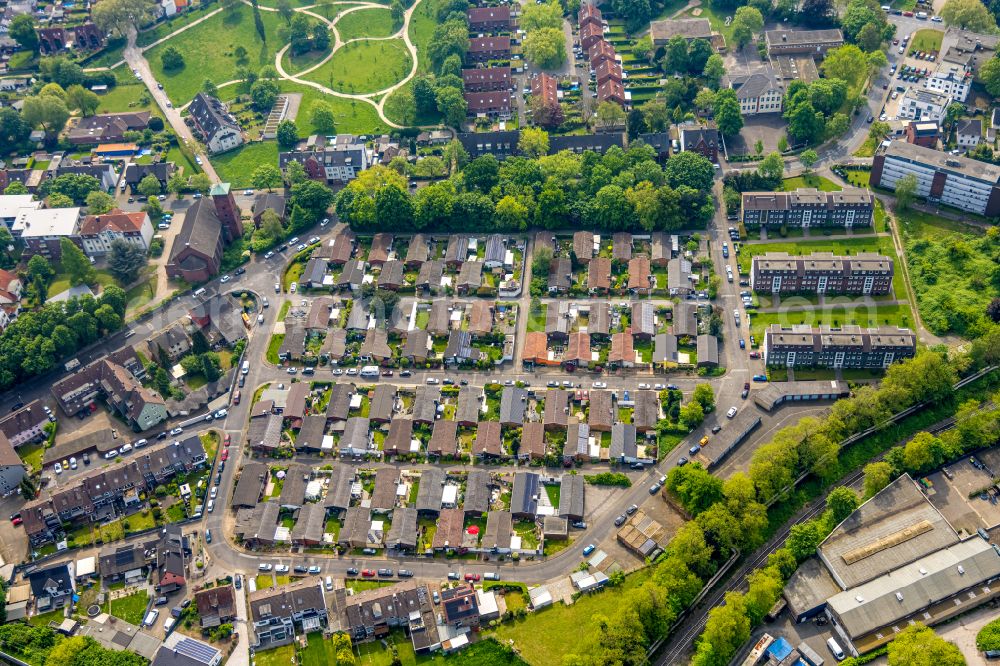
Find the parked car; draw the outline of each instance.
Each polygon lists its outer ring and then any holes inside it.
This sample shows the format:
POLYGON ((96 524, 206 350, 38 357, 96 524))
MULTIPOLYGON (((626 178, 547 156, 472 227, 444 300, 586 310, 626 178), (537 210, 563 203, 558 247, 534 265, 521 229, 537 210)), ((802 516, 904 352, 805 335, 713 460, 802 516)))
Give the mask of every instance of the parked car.
POLYGON ((319 574, 321 570, 319 566, 313 565, 308 568, 308 573, 314 575, 319 574))
POLYGON ((169 433, 171 436, 175 436, 180 434, 184 431, 182 427, 177 427, 170 430, 169 433))
POLYGON ((375 577, 376 573, 374 570, 366 569, 365 569, 361 571, 362 578, 363 577, 369 578, 371 577, 375 577))
POLYGON ((589 556, 596 548, 597 547, 593 544, 589 544, 584 548, 582 552, 584 557, 589 556))
POLYGON ((727 417, 731 419, 732 418, 737 414, 737 409, 735 406, 730 408, 727 412, 727 417))
POLYGON ((259 571, 266 572, 272 571, 273 567, 270 563, 261 563, 258 567, 259 571))
POLYGON ((449 572, 447 576, 448 580, 459 580, 460 576, 458 572, 449 572))
POLYGON ((466 581, 474 582, 480 580, 480 575, 475 573, 466 573, 464 577, 466 581))
POLYGON ((378 575, 381 577, 391 577, 393 574, 393 570, 389 568, 378 568, 378 575))
POLYGON ((759 375, 754 375, 752 379, 756 382, 767 382, 768 380, 766 375, 762 374, 757 374, 759 375))
POLYGON ((275 572, 278 573, 286 573, 290 570, 289 569, 288 565, 280 564, 279 564, 275 566, 275 572))
POLYGON ((345 573, 349 576, 356 576, 359 574, 359 570, 357 568, 353 567, 349 567, 345 573))
POLYGON ((616 517, 614 521, 615 527, 620 527, 627 520, 628 516, 623 513, 616 517))

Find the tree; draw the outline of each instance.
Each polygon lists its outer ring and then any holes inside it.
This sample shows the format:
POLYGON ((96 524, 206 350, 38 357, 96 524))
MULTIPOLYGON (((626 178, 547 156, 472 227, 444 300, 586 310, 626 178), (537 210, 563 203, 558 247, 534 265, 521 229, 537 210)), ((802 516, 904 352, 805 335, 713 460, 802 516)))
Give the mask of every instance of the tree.
POLYGON ((40 196, 46 196, 55 193, 65 195, 76 205, 83 205, 90 192, 101 190, 101 184, 95 177, 83 174, 64 174, 53 179, 45 181, 39 189, 40 196))
POLYGON ((112 241, 108 258, 108 269, 121 284, 128 285, 138 279, 140 273, 147 263, 146 253, 141 246, 129 242, 119 237, 112 241))
MULTIPOLYGON (((727 88, 716 93, 713 106, 715 119, 719 129, 724 136, 735 136, 743 127, 743 120, 738 99, 734 90, 727 88)), ((740 9, 751 9, 744 7, 740 9)))
POLYGON ((786 109, 786 119, 788 123, 788 132, 798 140, 810 144, 820 140, 825 130, 825 118, 821 111, 816 111, 808 100, 786 109))
POLYGON ((561 66, 566 61, 565 36, 561 29, 555 28, 542 28, 528 34, 523 43, 523 51, 526 59, 542 69, 554 69, 561 66))
POLYGON ((21 145, 29 139, 31 130, 31 126, 25 121, 17 110, 10 107, 0 108, 0 144, 15 148, 21 145))
MULTIPOLYGON (((553 104, 547 103, 543 97, 539 96, 532 96, 529 100, 528 106, 531 113, 531 118, 534 124, 541 127, 550 128, 558 127, 564 120, 564 112, 561 104, 557 103, 553 104)), ((630 125, 629 132, 633 131, 630 125)))
POLYGON ((453 87, 447 86, 438 89, 436 93, 436 103, 439 111, 443 116, 446 123, 455 128, 460 128, 466 117, 467 111, 467 104, 462 93, 459 89, 453 87))
POLYGON ((814 554, 819 544, 826 536, 816 519, 793 525, 786 542, 786 547, 800 562, 814 554))
POLYGON ((866 52, 872 52, 880 48, 883 41, 883 34, 876 23, 872 22, 864 25, 859 32, 856 38, 856 43, 866 52))
POLYGON ((711 162, 703 156, 697 153, 686 151, 670 158, 664 167, 664 172, 669 186, 675 189, 683 185, 702 191, 707 191, 711 190, 714 173, 714 169, 711 162))
POLYGON ((981 66, 980 71, 980 76, 987 91, 991 96, 996 97, 1000 96, 1000 56, 995 56, 981 66))
POLYGON ((670 73, 686 73, 688 69, 688 47, 687 40, 681 35, 674 35, 668 42, 664 48, 664 56, 662 62, 662 66, 665 72, 670 73))
POLYGON ((333 109, 328 103, 321 101, 315 101, 311 108, 311 121, 314 127, 318 132, 330 134, 334 132, 336 128, 335 117, 333 109))
POLYGON ((218 88, 214 82, 210 78, 205 78, 202 83, 201 90, 204 94, 214 97, 218 97, 219 93, 218 88))
POLYGON ((34 20, 30 14, 18 14, 12 20, 9 27, 9 36, 13 39, 24 49, 37 54, 39 50, 39 39, 34 24, 34 20))
POLYGON ((548 133, 541 129, 527 127, 522 129, 518 145, 520 152, 527 157, 535 159, 547 154, 549 149, 549 142, 548 133))
MULTIPOLYGON (((294 121, 286 119, 280 122, 276 131, 276 136, 279 146, 285 150, 290 150, 298 143, 299 137, 298 129, 294 121)), ((321 102, 315 102, 312 108, 314 109, 318 105, 326 103, 321 102)), ((318 130, 323 131, 318 126, 318 130)))
POLYGON ((855 45, 849 44, 830 50, 827 54, 821 66, 823 72, 827 78, 840 79, 854 86, 859 86, 868 73, 868 56, 855 45))
POLYGON ((251 182, 256 189, 267 189, 269 192, 282 184, 283 180, 280 169, 275 164, 262 164, 256 168, 251 176, 251 182))
POLYGON ((289 0, 278 0, 276 4, 276 8, 280 17, 286 22, 286 25, 290 26, 294 15, 294 11, 289 0))
POLYGON ((946 641, 920 622, 915 622, 896 634, 895 639, 888 645, 888 666, 965 666, 966 662, 959 648, 953 643, 946 641))
POLYGON ((997 27, 996 20, 980 0, 946 0, 940 11, 940 15, 946 24, 981 33, 990 33, 995 32, 997 27))
POLYGON ((437 109, 436 93, 431 78, 424 76, 418 76, 414 78, 412 88, 413 97, 418 113, 422 115, 435 112, 437 109))
POLYGON ((595 115, 596 124, 598 128, 607 130, 623 126, 626 120, 626 114, 619 105, 609 101, 599 103, 595 115))
POLYGON ((74 84, 66 90, 66 99, 67 107, 80 110, 83 116, 92 116, 96 112, 100 105, 100 101, 97 95, 91 91, 78 84, 74 84))
MULTIPOLYGON (((672 468, 667 476, 666 488, 681 504, 688 512, 695 516, 705 511, 718 502, 723 498, 722 492, 723 482, 703 468, 700 463, 693 463, 688 465, 672 468)), ((686 560, 690 566, 694 566, 693 562, 686 560)))
POLYGON ((46 201, 48 208, 68 208, 73 207, 75 202, 68 196, 57 192, 49 195, 46 201))
POLYGON ((151 197, 158 196, 161 192, 161 183, 153 174, 149 174, 142 179, 137 187, 137 191, 144 196, 151 197))
POLYGON ((763 28, 763 16, 759 10, 751 6, 738 7, 735 13, 732 23, 733 38, 739 49, 752 40, 754 34, 760 32, 763 28))
POLYGON ((24 98, 21 114, 25 121, 32 127, 40 127, 48 133, 58 133, 63 129, 70 115, 69 111, 62 100, 55 96, 48 95, 24 98))
POLYGON ((91 17, 94 23, 105 33, 113 33, 123 37, 126 36, 130 27, 136 28, 151 22, 159 8, 153 0, 102 0, 102 2, 95 4, 91 11, 91 17))
POLYGON ((86 200, 86 205, 90 214, 95 215, 100 215, 108 212, 115 208, 116 204, 114 198, 102 191, 95 190, 87 195, 86 200))
POLYGON ((995 323, 1000 323, 1000 297, 996 297, 991 300, 986 309, 987 316, 995 323))
POLYGON ((692 396, 692 400, 700 403, 706 413, 713 411, 716 405, 714 392, 711 385, 707 383, 701 383, 695 386, 692 396))
POLYGON ((71 286, 92 283, 96 278, 96 271, 90 261, 77 245, 67 238, 60 238, 61 262, 62 268, 68 274, 71 286))
POLYGON ((404 20, 405 14, 405 8, 400 0, 392 0, 390 7, 390 16, 393 26, 401 26, 404 20))
POLYGON ((748 588, 745 597, 748 617, 752 625, 758 625, 779 599, 783 586, 783 581, 777 569, 768 567, 756 569, 747 576, 748 588))
POLYGON ((308 179, 308 175, 300 162, 294 161, 290 161, 286 164, 285 171, 285 176, 287 183, 291 186, 304 181, 308 179))
POLYGON ((255 252, 262 252, 272 247, 284 236, 285 232, 280 218, 277 213, 269 209, 262 213, 260 227, 253 232, 251 243, 251 249, 255 252))
POLYGON ((30 282, 35 288, 37 293, 42 296, 42 302, 52 279, 55 275, 55 272, 49 261, 41 255, 35 253, 29 260, 27 264, 27 274, 30 282))
POLYGON ((707 60, 702 74, 709 86, 714 89, 718 89, 720 80, 725 73, 724 61, 720 55, 713 53, 707 60))
POLYGON ((813 167, 818 160, 818 155, 815 150, 808 149, 799 154, 799 160, 808 171, 813 167))
POLYGON ((915 199, 918 185, 917 179, 914 174, 908 174, 896 181, 895 190, 897 208, 902 211, 908 210, 915 199))
POLYGON ((330 33, 326 24, 322 23, 316 23, 312 29, 312 48, 316 51, 325 52, 330 47, 330 33))
POLYGON ((269 111, 274 104, 280 91, 278 84, 274 81, 269 79, 263 79, 254 83, 250 90, 250 95, 251 103, 254 109, 261 112, 269 111))
POLYGON ((519 27, 528 33, 545 28, 558 29, 562 27, 563 9, 557 0, 541 4, 526 4, 522 10, 519 27))
POLYGON ((737 592, 728 592, 725 596, 725 603, 710 610, 696 655, 692 663, 700 666, 704 664, 725 664, 742 644, 749 638, 751 626, 744 596, 737 592), (707 652, 708 658, 702 655, 707 652))
POLYGON ((81 66, 73 62, 62 56, 42 58, 39 63, 39 69, 42 80, 47 81, 54 82, 65 88, 75 84, 80 84, 84 82, 86 75, 81 66))
POLYGON ((162 66, 165 71, 176 71, 182 69, 185 65, 185 60, 183 55, 174 45, 169 45, 161 52, 161 62, 162 66))
POLYGON ((836 525, 840 523, 848 517, 859 505, 859 499, 855 492, 849 488, 841 486, 833 489, 826 498, 826 507, 830 511, 832 519, 832 524, 836 525))
POLYGON ((704 411, 702 405, 698 402, 692 401, 681 407, 679 417, 682 424, 690 430, 692 430, 701 424, 704 419, 704 411))

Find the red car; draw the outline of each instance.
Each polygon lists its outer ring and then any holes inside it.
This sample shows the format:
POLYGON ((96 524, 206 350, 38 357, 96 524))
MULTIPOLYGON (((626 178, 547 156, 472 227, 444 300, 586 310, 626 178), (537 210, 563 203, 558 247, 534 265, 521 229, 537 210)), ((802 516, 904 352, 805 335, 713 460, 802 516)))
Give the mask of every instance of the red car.
POLYGON ((233 404, 237 406, 240 402, 241 398, 241 392, 238 390, 234 392, 233 399, 233 404))
POLYGON ((224 437, 223 443, 225 448, 229 447, 231 443, 231 438, 230 434, 226 433, 224 437))
POLYGON ((471 573, 466 573, 464 577, 465 581, 478 581, 480 580, 480 576, 479 574, 471 573))
POLYGON ((12 524, 15 526, 21 525, 23 523, 23 519, 21 517, 17 517, 12 520, 12 524))
POLYGON ((753 351, 749 353, 749 358, 756 359, 760 358, 760 353, 756 351, 753 351))
POLYGON ((221 461, 226 461, 228 458, 228 449, 224 449, 221 456, 221 461))
POLYGON ((375 577, 377 573, 373 570, 367 569, 363 569, 360 574, 364 577, 375 577))

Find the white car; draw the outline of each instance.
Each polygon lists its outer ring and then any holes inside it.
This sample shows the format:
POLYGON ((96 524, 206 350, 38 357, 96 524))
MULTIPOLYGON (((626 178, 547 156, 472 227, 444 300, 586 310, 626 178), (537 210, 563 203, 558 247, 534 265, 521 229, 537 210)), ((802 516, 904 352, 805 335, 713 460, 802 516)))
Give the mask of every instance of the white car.
POLYGON ((131 444, 126 443, 121 446, 121 447, 119 451, 123 455, 131 452, 133 448, 131 444))
POLYGON ((268 563, 263 563, 259 565, 258 570, 264 572, 268 572, 272 570, 272 565, 268 563))
POLYGON ((144 438, 136 441, 131 445, 135 448, 139 448, 146 445, 149 442, 144 438))
POLYGON ((118 450, 116 449, 112 449, 104 454, 104 458, 109 460, 113 459, 118 456, 118 450))
POLYGON ((264 316, 263 314, 259 314, 257 319, 258 323, 258 324, 262 324, 264 321, 264 316))
POLYGON ((435 385, 439 384, 439 379, 434 377, 430 377, 426 379, 426 384, 429 385, 435 385))
POLYGON ((174 436, 180 434, 184 431, 182 427, 177 427, 169 431, 169 434, 174 436))
POLYGON ((224 275, 220 280, 220 282, 224 284, 228 282, 232 279, 230 275, 224 275))
POLYGON ((647 383, 640 383, 637 387, 641 390, 646 390, 650 389, 650 385, 647 383))
POLYGON ((162 223, 158 223, 157 228, 160 230, 165 230, 170 228, 170 225, 167 223, 160 222, 162 223))
POLYGON ((356 368, 350 368, 346 370, 346 374, 349 375, 353 376, 358 374, 358 369, 356 368))
POLYGON ((314 236, 309 239, 308 243, 311 245, 312 244, 319 243, 321 239, 317 236, 314 236))
POLYGON ((214 417, 215 418, 217 419, 226 417, 228 413, 228 411, 225 407, 215 412, 214 417))
POLYGON ((278 282, 274 283, 274 289, 275 293, 280 293, 281 288, 280 283, 276 283, 278 282))
POLYGON ((727 412, 727 417, 731 419, 732 418, 737 414, 737 408, 735 407, 731 407, 727 412))
POLYGON ((306 249, 307 245, 304 243, 298 243, 300 244, 296 245, 296 250, 299 251, 306 249))
POLYGON ((607 383, 602 381, 597 381, 592 383, 592 388, 597 389, 603 389, 607 388, 607 383))
POLYGON ((264 259, 267 260, 274 256, 274 251, 269 251, 264 255, 264 259))
POLYGON ((247 189, 244 191, 244 195, 249 196, 253 195, 254 191, 251 189, 247 189))
POLYGON ((274 569, 276 573, 286 573, 289 571, 289 567, 287 565, 281 564, 277 564, 274 569))
POLYGON ((211 489, 210 494, 210 498, 214 500, 217 496, 218 486, 214 485, 211 489))
POLYGON ((75 470, 78 466, 77 461, 75 457, 70 457, 69 460, 69 466, 71 470, 75 470))
POLYGON ((332 374, 335 375, 342 375, 344 371, 340 368, 336 368, 332 370, 332 374))
POLYGON ((289 289, 290 293, 295 293, 297 288, 297 282, 292 282, 289 289))
POLYGON ((57 462, 54 466, 54 470, 56 474, 61 474, 63 470, 62 464, 57 462))

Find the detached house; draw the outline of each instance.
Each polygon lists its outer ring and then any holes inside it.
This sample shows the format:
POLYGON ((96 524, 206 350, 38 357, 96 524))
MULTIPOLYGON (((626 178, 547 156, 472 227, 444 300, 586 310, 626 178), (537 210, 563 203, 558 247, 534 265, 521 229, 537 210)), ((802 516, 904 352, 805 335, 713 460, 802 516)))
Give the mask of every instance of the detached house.
POLYGON ((189 107, 189 116, 200 133, 202 139, 211 154, 222 153, 242 145, 245 141, 241 128, 224 103, 215 97, 199 92, 192 101, 189 107))
POLYGON ((100 215, 88 215, 84 219, 79 232, 85 254, 91 257, 100 257, 110 252, 112 243, 116 240, 122 240, 148 251, 153 235, 153 228, 148 214, 144 212, 136 212, 126 213, 118 208, 106 214, 100 215))
POLYGON ((328 612, 322 584, 314 580, 301 582, 251 593, 249 598, 250 616, 254 638, 251 644, 259 650, 291 643, 296 634, 306 634, 324 629, 328 623, 328 612))

